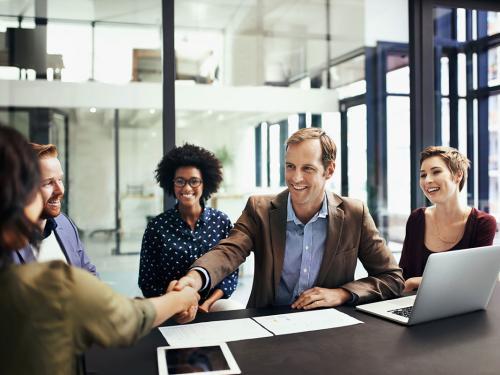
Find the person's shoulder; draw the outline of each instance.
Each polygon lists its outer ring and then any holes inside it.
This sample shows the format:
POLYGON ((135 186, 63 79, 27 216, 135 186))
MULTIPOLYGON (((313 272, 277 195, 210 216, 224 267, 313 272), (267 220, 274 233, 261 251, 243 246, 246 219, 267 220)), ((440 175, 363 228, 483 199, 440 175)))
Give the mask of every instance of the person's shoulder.
POLYGON ((289 192, 287 188, 285 190, 277 194, 263 194, 253 195, 248 198, 248 202, 252 204, 255 207, 263 207, 267 208, 267 207, 286 204, 288 197, 289 192))
POLYGON ((497 223, 496 218, 492 215, 483 211, 479 210, 475 208, 472 208, 473 214, 476 216, 478 224, 481 225, 490 227, 490 226, 495 228, 496 230, 497 223))
POLYGON ((71 226, 76 227, 76 225, 72 219, 68 216, 65 214, 61 212, 58 216, 54 217, 53 219, 59 227, 60 226, 71 225, 71 226))
POLYGON ((206 207, 207 213, 211 218, 222 221, 230 221, 229 216, 224 212, 214 208, 210 207, 206 207))
POLYGON ((257 203, 268 203, 274 200, 278 196, 275 194, 263 194, 259 195, 253 195, 248 198, 248 201, 251 201, 257 203))
POLYGON ((16 275, 21 284, 28 288, 36 289, 40 293, 58 294, 63 290, 68 289, 70 285, 74 280, 74 273, 76 268, 70 266, 64 262, 59 260, 53 260, 55 261, 43 262, 37 262, 16 266, 13 267, 13 271, 16 275))
POLYGON ((174 209, 176 208, 171 208, 150 219, 148 222, 148 227, 157 227, 162 225, 172 220, 175 215, 176 210, 174 209))
POLYGON ((420 207, 415 209, 410 213, 409 220, 412 219, 422 218, 426 215, 425 214, 426 207, 420 207))
POLYGON ((336 193, 330 192, 328 195, 328 201, 329 205, 335 205, 341 208, 346 212, 357 212, 361 213, 365 210, 366 204, 360 199, 337 195, 336 193))

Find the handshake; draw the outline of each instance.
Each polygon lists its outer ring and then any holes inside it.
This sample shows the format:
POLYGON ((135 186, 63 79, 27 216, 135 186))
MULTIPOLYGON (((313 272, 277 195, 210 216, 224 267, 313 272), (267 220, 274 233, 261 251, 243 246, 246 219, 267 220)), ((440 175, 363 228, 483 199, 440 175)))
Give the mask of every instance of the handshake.
POLYGON ((199 297, 198 291, 202 288, 202 280, 197 271, 191 270, 183 277, 178 280, 174 280, 170 282, 167 289, 167 293, 173 293, 185 296, 181 307, 182 311, 178 312, 175 316, 176 321, 181 324, 188 323, 194 319, 199 308, 203 312, 208 312, 211 304, 208 299, 202 305, 198 305, 199 297))

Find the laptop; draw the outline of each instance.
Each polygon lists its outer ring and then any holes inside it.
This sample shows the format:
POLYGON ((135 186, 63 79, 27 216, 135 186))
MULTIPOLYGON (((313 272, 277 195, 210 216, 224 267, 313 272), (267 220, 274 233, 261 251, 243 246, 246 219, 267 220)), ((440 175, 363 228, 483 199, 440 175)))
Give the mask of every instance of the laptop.
POLYGON ((496 284, 500 270, 500 246, 481 247, 430 254, 427 261, 420 287, 415 295, 356 306, 356 309, 406 325, 411 325, 474 311, 486 309, 496 284))

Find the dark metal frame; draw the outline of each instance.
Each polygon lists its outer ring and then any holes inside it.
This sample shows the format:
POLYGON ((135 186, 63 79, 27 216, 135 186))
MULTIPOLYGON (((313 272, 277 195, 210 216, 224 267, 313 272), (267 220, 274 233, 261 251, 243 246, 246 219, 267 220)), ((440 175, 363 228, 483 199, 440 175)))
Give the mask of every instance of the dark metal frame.
POLYGON ((387 92, 387 75, 388 69, 387 62, 389 56, 399 54, 409 55, 407 43, 385 42, 378 42, 376 48, 366 48, 365 76, 367 83, 367 118, 368 152, 375 157, 368 159, 368 206, 382 235, 387 238, 388 234, 388 217, 387 213, 388 195, 387 130, 387 99, 391 96, 399 96, 408 97, 410 94, 392 93, 387 92))
MULTIPOLYGON (((176 134, 175 95, 175 82, 176 72, 175 57, 174 34, 175 30, 174 17, 174 0, 162 0, 162 16, 163 56, 163 122, 163 153, 166 154, 175 147, 176 142, 175 138, 176 134)), ((164 195, 164 210, 171 208, 175 203, 175 199, 168 195, 164 195)))
MULTIPOLYGON (((440 119, 440 110, 436 88, 436 68, 439 63, 434 51, 434 7, 459 7, 499 11, 500 5, 497 0, 408 0, 409 13, 410 53, 410 120, 411 142, 410 148, 411 160, 411 208, 425 206, 426 202, 419 188, 419 153, 426 146, 440 143, 441 138, 440 119)), ((367 145, 374 158, 370 158, 370 164, 368 168, 369 184, 376 189, 367 196, 377 204, 370 204, 374 213, 386 204, 387 187, 386 138, 386 115, 384 111, 386 104, 385 81, 379 81, 385 74, 383 62, 384 46, 378 46, 376 53, 368 49, 361 50, 367 57, 367 62, 376 57, 375 65, 368 63, 365 68, 366 78, 377 76, 377 83, 375 87, 367 87, 365 101, 367 105, 368 136, 367 145)), ((163 1, 164 77, 163 118, 164 152, 170 150, 175 144, 175 61, 173 41, 174 29, 174 1, 163 1)), ((487 201, 487 160, 488 156, 487 143, 487 128, 479 127, 479 151, 478 159, 480 184, 479 201, 487 201)), ((481 89, 471 94, 478 99, 480 122, 487 114, 487 98, 481 89), (481 105, 481 98, 486 98, 481 105)), ((455 95, 456 89, 450 86, 450 123, 455 122, 459 98, 455 95)), ((458 143, 457 127, 450 126, 450 143, 455 147, 458 143)), ((344 177, 347 170, 343 167, 342 192, 349 189, 344 177)), ((450 62, 450 74, 456 75, 456 63, 452 58, 450 62)), ((472 118, 468 114, 468 136, 473 134, 471 126, 472 118)), ((299 127, 305 127, 305 117, 302 113, 299 117, 299 127)), ((488 93, 499 91, 500 88, 488 88, 488 93)), ((473 143, 468 140, 468 150, 473 150, 473 143)), ((349 101, 343 101, 344 107, 349 105, 349 101)), ((326 69, 333 64, 329 60, 326 69)), ((467 50, 467 60, 471 55, 467 50)), ((168 207, 166 198, 164 208, 168 207)), ((449 80, 452 86, 454 80, 449 80)), ((470 178, 469 184, 474 183, 470 178)), ((490 38, 482 43, 489 42, 490 38)), ((347 134, 344 128, 343 135, 347 134)))
MULTIPOLYGON (((409 0, 410 34, 410 45, 411 129, 412 133, 411 142, 411 185, 412 209, 426 204, 423 194, 418 194, 419 188, 419 163, 418 156, 420 151, 426 146, 434 144, 440 144, 441 136, 440 120, 437 116, 441 113, 435 103, 440 103, 440 90, 435 90, 435 85, 441 81, 435 73, 436 67, 440 65, 434 52, 435 45, 434 34, 434 7, 477 9, 493 11, 500 11, 500 3, 496 0, 409 0)), ((471 92, 472 82, 467 82, 467 116, 468 156, 473 161, 472 165, 478 165, 479 209, 488 210, 487 206, 489 190, 488 185, 488 160, 487 95, 479 95, 486 91, 490 93, 495 92, 496 88, 481 89, 471 92), (478 159, 476 164, 474 159, 473 118, 472 97, 478 97, 478 159)), ((456 117, 452 117, 451 112, 458 113, 454 109, 458 108, 458 98, 454 93, 450 100, 450 142, 453 146, 458 144, 458 138, 456 117)), ((474 203, 474 198, 471 194, 474 187, 473 173, 468 180, 469 204, 474 203)), ((466 48, 466 56, 468 73, 472 74, 472 52, 466 48)), ((478 55, 479 72, 487 72, 487 62, 478 55)), ((477 49, 483 44, 490 44, 496 37, 488 37, 483 40, 475 43, 477 49)), ((472 32, 470 21, 467 21, 468 25, 466 30, 467 40, 471 40, 472 32)), ((450 70, 454 69, 454 61, 450 61, 450 70)), ((470 10, 465 16, 470 20, 470 10)), ((455 87, 450 87, 451 95, 455 87)), ((481 30, 481 21, 477 24, 481 30)), ((439 39, 436 44, 439 50, 439 39)), ((449 74, 455 74, 454 70, 449 74)))
POLYGON ((262 124, 258 124, 254 129, 255 145, 255 176, 256 186, 261 187, 262 187, 262 180, 261 176, 262 160, 261 156, 262 148, 263 147, 261 138, 262 124))

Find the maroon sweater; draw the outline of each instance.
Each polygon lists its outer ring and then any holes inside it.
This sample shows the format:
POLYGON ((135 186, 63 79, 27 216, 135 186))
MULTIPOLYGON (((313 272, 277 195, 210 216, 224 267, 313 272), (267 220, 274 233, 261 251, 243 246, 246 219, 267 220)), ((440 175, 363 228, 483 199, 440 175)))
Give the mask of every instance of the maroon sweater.
MULTIPOLYGON (((414 210, 411 214, 407 222, 406 229, 406 233, 399 265, 403 270, 403 275, 405 279, 422 276, 428 258, 433 252, 426 248, 424 243, 425 233, 425 207, 414 210)), ((473 208, 467 220, 463 236, 460 241, 447 251, 492 245, 496 230, 496 220, 493 216, 473 208)))

